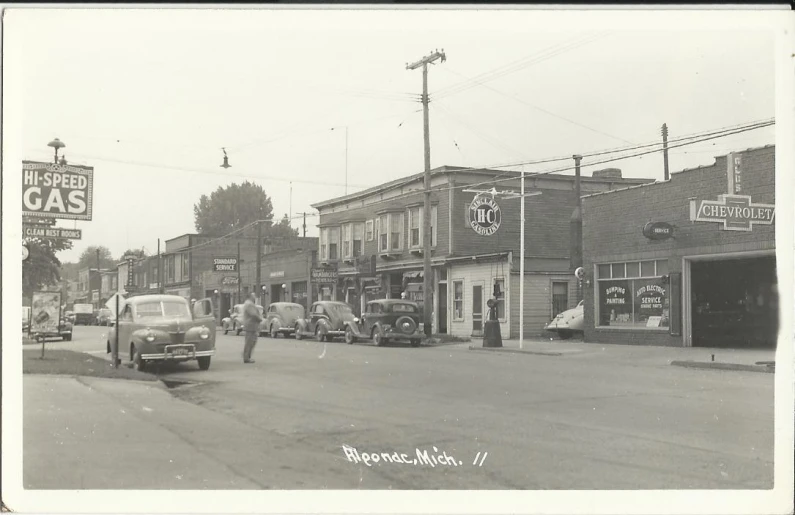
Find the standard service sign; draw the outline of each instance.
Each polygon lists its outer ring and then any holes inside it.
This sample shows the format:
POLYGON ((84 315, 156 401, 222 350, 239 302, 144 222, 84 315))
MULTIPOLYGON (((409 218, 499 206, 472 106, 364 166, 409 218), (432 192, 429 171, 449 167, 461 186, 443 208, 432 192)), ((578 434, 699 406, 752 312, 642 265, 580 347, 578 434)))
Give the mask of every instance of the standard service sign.
POLYGON ((488 236, 492 235, 499 229, 501 222, 501 211, 499 206, 493 198, 488 196, 476 196, 470 205, 469 212, 469 223, 474 231, 483 236, 488 236))
POLYGON ((23 182, 22 199, 23 217, 84 220, 92 220, 93 167, 89 167, 27 161, 23 161, 23 182))

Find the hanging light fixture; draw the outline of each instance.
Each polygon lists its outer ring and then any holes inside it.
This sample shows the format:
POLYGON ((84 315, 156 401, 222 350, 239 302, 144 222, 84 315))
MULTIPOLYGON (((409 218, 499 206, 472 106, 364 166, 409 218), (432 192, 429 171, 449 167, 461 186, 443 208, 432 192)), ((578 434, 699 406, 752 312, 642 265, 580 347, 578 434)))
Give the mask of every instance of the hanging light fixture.
POLYGON ((56 138, 47 144, 49 145, 47 146, 54 148, 54 163, 57 164, 58 162, 58 150, 65 147, 66 145, 57 138, 56 138))
POLYGON ((223 160, 223 164, 219 166, 226 169, 231 167, 228 162, 228 157, 225 148, 222 148, 222 150, 224 154, 223 160))

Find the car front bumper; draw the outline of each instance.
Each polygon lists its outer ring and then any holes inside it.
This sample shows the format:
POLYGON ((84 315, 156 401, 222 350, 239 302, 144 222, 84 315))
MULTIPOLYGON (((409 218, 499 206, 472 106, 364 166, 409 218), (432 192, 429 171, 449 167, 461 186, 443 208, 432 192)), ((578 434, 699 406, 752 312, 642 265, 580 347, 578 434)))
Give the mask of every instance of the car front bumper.
POLYGON ((167 344, 164 346, 151 344, 144 347, 141 352, 141 359, 146 360, 184 361, 194 359, 200 357, 213 356, 216 350, 208 343, 183 343, 181 344, 167 344))

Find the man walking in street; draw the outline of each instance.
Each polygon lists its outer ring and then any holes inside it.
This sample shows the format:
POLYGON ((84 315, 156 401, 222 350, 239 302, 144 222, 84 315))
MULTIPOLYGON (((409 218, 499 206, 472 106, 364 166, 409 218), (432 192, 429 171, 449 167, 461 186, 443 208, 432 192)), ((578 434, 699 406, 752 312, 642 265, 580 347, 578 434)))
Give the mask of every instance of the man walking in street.
POLYGON ((259 330, 259 325, 262 320, 262 317, 255 303, 256 299, 255 293, 251 293, 245 303, 243 311, 243 322, 245 333, 245 343, 243 359, 244 363, 252 363, 256 362, 251 357, 252 353, 257 341, 259 330))

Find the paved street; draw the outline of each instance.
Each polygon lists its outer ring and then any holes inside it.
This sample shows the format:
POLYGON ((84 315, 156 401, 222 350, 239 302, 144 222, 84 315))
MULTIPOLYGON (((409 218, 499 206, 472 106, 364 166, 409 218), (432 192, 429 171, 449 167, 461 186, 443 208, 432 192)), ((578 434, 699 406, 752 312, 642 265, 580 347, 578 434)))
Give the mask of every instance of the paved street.
MULTIPOLYGON (((163 379, 196 383, 171 389, 132 381, 25 376, 25 484, 27 488, 154 488, 509 489, 712 489, 772 488, 773 476, 773 374, 670 367, 666 360, 610 360, 597 344, 580 352, 556 356, 524 355, 469 351, 469 343, 416 348, 261 338, 254 354, 255 365, 242 364, 243 337, 218 335, 218 353, 206 373, 193 362, 162 371, 163 379), (418 449, 432 456, 453 456, 457 465, 417 465, 418 449), (382 452, 407 463, 355 461, 351 456, 382 452), (115 465, 120 458, 128 463, 123 469, 115 465)), ((103 327, 75 327, 75 341, 48 344, 48 348, 66 348, 104 355, 103 327)))

